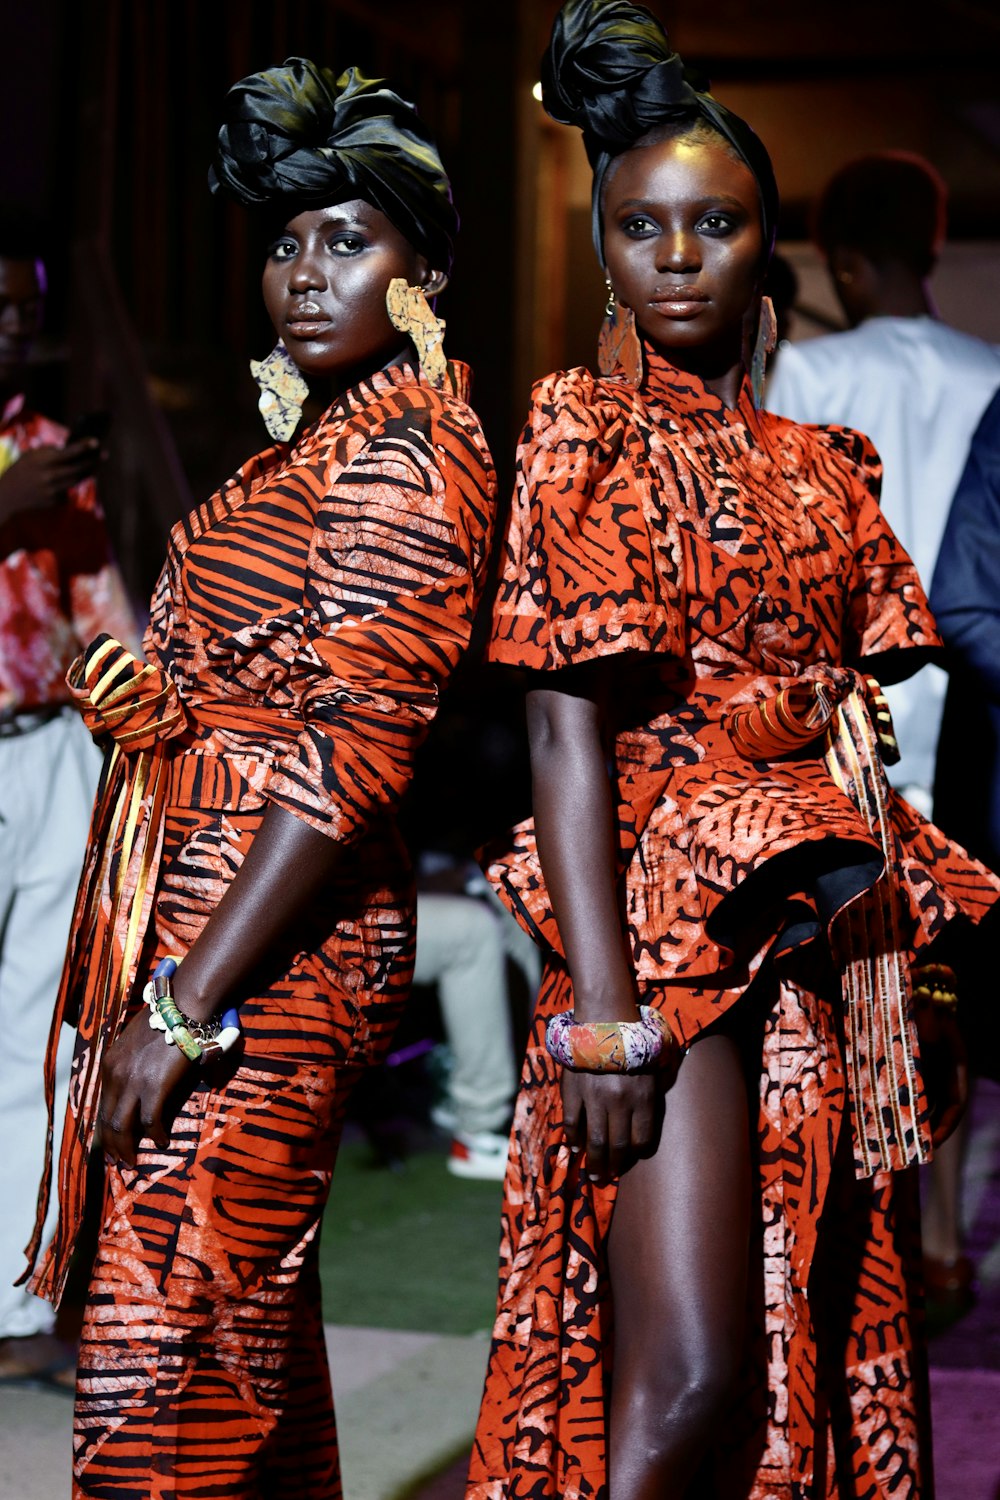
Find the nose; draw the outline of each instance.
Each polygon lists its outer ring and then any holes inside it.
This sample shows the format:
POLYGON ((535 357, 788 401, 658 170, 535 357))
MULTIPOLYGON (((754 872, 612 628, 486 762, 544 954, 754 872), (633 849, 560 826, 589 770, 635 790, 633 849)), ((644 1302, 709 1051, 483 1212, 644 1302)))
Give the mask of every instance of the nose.
POLYGON ((295 257, 290 266, 288 284, 290 291, 302 294, 312 291, 326 289, 327 278, 318 254, 312 247, 304 246, 295 257))
POLYGON ((681 274, 696 272, 701 269, 701 255, 698 237, 682 229, 665 232, 659 239, 657 247, 657 269, 662 272, 681 274))

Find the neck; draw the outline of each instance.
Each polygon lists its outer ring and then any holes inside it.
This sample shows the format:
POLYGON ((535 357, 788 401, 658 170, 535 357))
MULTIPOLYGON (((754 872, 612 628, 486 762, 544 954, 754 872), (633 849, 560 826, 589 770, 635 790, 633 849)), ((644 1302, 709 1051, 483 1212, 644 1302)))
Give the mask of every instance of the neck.
POLYGON ((870 306, 864 316, 920 317, 924 316, 937 317, 938 313, 928 283, 906 267, 896 264, 891 264, 880 268, 870 306))
POLYGON ((736 408, 746 368, 741 350, 728 342, 725 346, 705 346, 695 349, 664 348, 658 345, 653 346, 674 368, 695 376, 726 406, 731 410, 736 408))

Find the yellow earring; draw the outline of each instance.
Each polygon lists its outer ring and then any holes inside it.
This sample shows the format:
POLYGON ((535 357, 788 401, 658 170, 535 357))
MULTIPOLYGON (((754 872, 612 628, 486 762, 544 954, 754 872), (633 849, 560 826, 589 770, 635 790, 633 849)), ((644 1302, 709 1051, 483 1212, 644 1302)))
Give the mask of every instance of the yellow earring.
POLYGON ((283 443, 290 440, 300 420, 302 407, 309 393, 308 385, 281 340, 263 361, 250 360, 250 370, 261 391, 258 406, 269 434, 276 442, 283 443))
POLYGON ((386 307, 391 322, 397 330, 410 338, 415 348, 421 373, 430 386, 440 390, 451 384, 449 366, 444 350, 445 321, 436 316, 430 306, 424 288, 408 285, 404 278, 395 278, 390 281, 386 296, 386 307))

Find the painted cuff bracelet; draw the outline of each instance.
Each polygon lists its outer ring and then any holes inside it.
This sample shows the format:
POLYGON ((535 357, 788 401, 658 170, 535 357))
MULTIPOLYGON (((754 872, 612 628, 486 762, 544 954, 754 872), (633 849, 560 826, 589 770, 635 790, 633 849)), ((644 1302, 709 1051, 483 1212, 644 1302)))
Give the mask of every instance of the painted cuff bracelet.
POLYGON ((164 959, 157 967, 152 978, 144 988, 143 997, 149 1009, 149 1024, 152 1029, 162 1031, 167 1045, 176 1045, 190 1062, 207 1062, 223 1055, 230 1050, 241 1035, 238 1010, 231 1008, 205 1022, 192 1020, 180 1011, 173 998, 171 981, 177 966, 176 960, 164 959))
POLYGON ((556 1014, 549 1021, 546 1028, 546 1049, 555 1060, 571 1070, 626 1073, 642 1071, 655 1062, 672 1038, 669 1025, 659 1012, 648 1006, 641 1006, 639 1022, 600 1022, 576 1023, 572 1009, 556 1014))

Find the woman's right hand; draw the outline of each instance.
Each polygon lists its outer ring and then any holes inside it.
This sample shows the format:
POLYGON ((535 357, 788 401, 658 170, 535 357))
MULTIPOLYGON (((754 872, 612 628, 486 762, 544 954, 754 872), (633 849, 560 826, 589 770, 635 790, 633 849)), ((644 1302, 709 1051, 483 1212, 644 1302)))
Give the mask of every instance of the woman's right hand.
POLYGON ((178 1047, 165 1045, 162 1032, 150 1028, 144 1007, 128 1024, 106 1053, 102 1067, 102 1090, 100 1113, 102 1146, 108 1158, 116 1164, 134 1167, 140 1140, 149 1139, 161 1150, 168 1145, 170 1133, 166 1113, 171 1094, 188 1073, 192 1065, 178 1047))
POLYGON ((592 1181, 603 1182, 624 1172, 635 1159, 655 1144, 659 1117, 658 1102, 659 1082, 657 1073, 601 1073, 576 1071, 564 1067, 562 1074, 563 1127, 570 1150, 586 1152, 586 1176, 592 1181))

